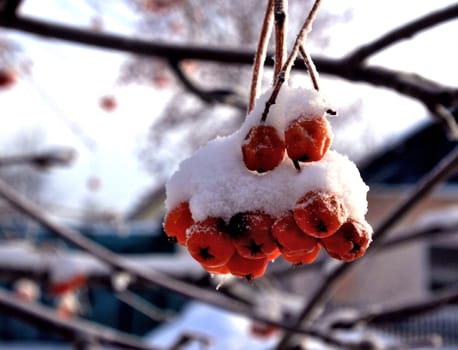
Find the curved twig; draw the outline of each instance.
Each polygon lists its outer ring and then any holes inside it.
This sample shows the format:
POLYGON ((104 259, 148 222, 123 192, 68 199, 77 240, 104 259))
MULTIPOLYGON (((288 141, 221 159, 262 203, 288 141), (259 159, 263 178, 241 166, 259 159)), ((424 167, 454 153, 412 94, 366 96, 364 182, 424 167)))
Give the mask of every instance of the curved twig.
MULTIPOLYGON (((180 61, 186 59, 209 61, 230 64, 244 64, 249 65, 253 64, 254 51, 250 51, 193 46, 182 46, 159 43, 153 43, 143 40, 105 33, 93 32, 52 23, 47 23, 41 20, 26 18, 5 18, 0 16, 0 26, 7 28, 40 35, 49 38, 65 40, 106 49, 121 51, 145 56, 149 56, 180 61)), ((320 57, 312 57, 320 73, 342 78, 349 81, 369 83, 376 86, 388 88, 396 91, 405 96, 418 100, 428 107, 441 105, 445 107, 458 106, 458 88, 448 87, 426 79, 416 74, 408 74, 404 72, 378 67, 369 67, 358 65, 348 65, 345 59, 335 59, 320 57)), ((295 59, 294 66, 296 70, 305 70, 306 66, 301 59, 295 59)), ((274 66, 273 53, 268 53, 265 62, 265 66, 274 66)))
POLYGON ((348 64, 353 65, 360 64, 369 57, 402 40, 407 39, 417 34, 422 31, 444 22, 458 17, 458 3, 428 14, 424 16, 390 31, 379 38, 370 43, 360 47, 347 56, 345 60, 348 64))
POLYGON ((241 110, 245 110, 246 108, 245 104, 241 102, 241 98, 233 91, 228 89, 209 90, 205 90, 199 87, 191 81, 181 68, 180 66, 180 62, 175 60, 168 60, 171 69, 179 80, 180 80, 188 91, 194 94, 202 100, 207 103, 221 103, 229 105, 241 110))

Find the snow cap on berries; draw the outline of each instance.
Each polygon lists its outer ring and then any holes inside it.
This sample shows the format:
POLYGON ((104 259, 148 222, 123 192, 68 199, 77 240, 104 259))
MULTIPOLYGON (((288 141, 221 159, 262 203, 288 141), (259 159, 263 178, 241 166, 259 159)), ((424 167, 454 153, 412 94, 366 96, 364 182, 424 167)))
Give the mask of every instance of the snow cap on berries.
MULTIPOLYGON (((266 97, 265 94, 240 129, 231 135, 214 139, 201 148, 191 157, 182 162, 178 170, 169 180, 166 187, 167 194, 166 205, 169 211, 182 202, 189 201, 193 219, 197 221, 203 220, 209 216, 222 218, 227 222, 237 213, 258 210, 277 216, 292 208, 297 200, 308 191, 318 189, 327 190, 341 195, 350 215, 356 218, 363 218, 367 210, 366 195, 368 188, 361 179, 358 169, 348 158, 333 151, 328 151, 322 161, 310 163, 297 172, 290 160, 286 159, 273 171, 261 175, 247 170, 241 159, 240 146, 246 134, 247 124, 259 122, 266 97)), ((293 118, 299 114, 307 116, 322 115, 328 106, 314 90, 284 87, 281 91, 277 102, 271 109, 268 120, 272 123, 282 124, 288 118, 293 118)))

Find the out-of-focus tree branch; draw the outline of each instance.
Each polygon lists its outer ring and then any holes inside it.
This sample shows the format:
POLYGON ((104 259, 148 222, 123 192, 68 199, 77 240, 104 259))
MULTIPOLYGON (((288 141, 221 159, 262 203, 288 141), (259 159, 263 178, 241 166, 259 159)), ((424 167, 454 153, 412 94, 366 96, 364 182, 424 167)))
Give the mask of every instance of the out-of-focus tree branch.
POLYGON ((413 21, 392 30, 384 34, 379 38, 365 45, 361 46, 346 57, 346 61, 353 65, 359 64, 368 58, 394 44, 405 39, 408 39, 424 30, 426 30, 441 23, 454 19, 458 17, 458 5, 455 4, 448 7, 435 11, 413 21))
POLYGON ((373 325, 400 321, 415 316, 424 314, 430 311, 438 309, 440 307, 451 304, 456 304, 458 301, 458 289, 456 288, 439 295, 435 295, 424 300, 407 304, 396 306, 388 306, 380 307, 380 305, 375 308, 362 312, 349 319, 336 320, 331 324, 331 328, 351 328, 358 325, 369 324, 373 325))
POLYGON ((58 317, 54 310, 38 304, 32 303, 25 303, 4 290, 0 290, 0 309, 3 314, 19 319, 36 327, 63 337, 72 341, 78 341, 81 337, 89 339, 101 344, 112 345, 117 347, 141 350, 157 350, 157 348, 144 343, 141 339, 95 324, 91 322, 75 318, 71 319, 65 319, 58 317))
MULTIPOLYGON (((379 38, 372 44, 367 44, 363 54, 358 54, 359 48, 355 49, 351 55, 340 59, 334 59, 322 57, 312 57, 319 73, 339 77, 346 80, 356 82, 363 82, 377 86, 395 90, 401 94, 417 100, 424 104, 427 108, 434 112, 436 106, 441 105, 450 108, 458 106, 458 88, 445 86, 439 83, 427 79, 419 75, 393 70, 383 67, 377 67, 364 65, 359 58, 350 59, 348 58, 362 56, 366 58, 371 54, 379 51, 396 40, 396 35, 399 35, 399 40, 446 21, 458 17, 458 4, 437 12, 440 14, 411 22, 397 29, 392 30, 388 35, 388 39, 379 38), (369 52, 367 48, 376 47, 369 52)), ((178 62, 186 59, 208 61, 237 65, 252 65, 255 54, 253 51, 196 46, 182 46, 157 43, 106 33, 94 32, 25 17, 10 16, 0 11, 0 26, 9 29, 35 34, 46 37, 60 39, 107 49, 122 51, 144 56, 150 56, 178 62)), ((268 53, 265 62, 266 66, 274 67, 273 53, 268 53)), ((297 59, 294 64, 295 69, 303 70, 307 68, 301 59, 297 59)))
POLYGON ((57 148, 55 149, 41 152, 41 153, 10 156, 6 156, 0 157, 0 167, 22 165, 29 165, 37 168, 41 170, 49 168, 55 166, 67 166, 74 160, 76 156, 76 152, 72 149, 68 148, 57 148))

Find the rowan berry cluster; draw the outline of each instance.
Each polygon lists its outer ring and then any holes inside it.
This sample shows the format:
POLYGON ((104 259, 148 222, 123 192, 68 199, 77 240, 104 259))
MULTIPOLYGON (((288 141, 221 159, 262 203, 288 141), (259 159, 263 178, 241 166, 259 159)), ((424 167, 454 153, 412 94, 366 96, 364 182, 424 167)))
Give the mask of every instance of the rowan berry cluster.
POLYGON ((315 90, 283 88, 265 123, 259 121, 265 95, 261 98, 240 129, 231 135, 211 141, 182 163, 167 185, 167 214, 164 221, 164 230, 169 237, 187 248, 192 257, 202 265, 208 272, 216 274, 230 274, 252 280, 263 275, 269 263, 281 255, 286 261, 296 265, 307 264, 314 261, 322 248, 332 257, 344 261, 351 261, 363 256, 370 242, 372 230, 364 218, 367 208, 366 194, 368 189, 362 180, 356 167, 347 157, 329 149, 332 141, 332 131, 326 116, 327 104, 315 90))

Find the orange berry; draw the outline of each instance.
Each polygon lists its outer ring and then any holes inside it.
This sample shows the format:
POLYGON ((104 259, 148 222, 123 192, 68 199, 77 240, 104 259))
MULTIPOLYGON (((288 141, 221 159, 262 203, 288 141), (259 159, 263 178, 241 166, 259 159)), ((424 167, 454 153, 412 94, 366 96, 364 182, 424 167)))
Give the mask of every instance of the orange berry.
POLYGON ((233 254, 235 250, 232 241, 231 237, 227 234, 224 221, 219 218, 211 217, 201 221, 197 222, 190 227, 188 237, 186 243, 189 252, 193 258, 205 266, 212 267, 218 267, 226 264, 233 254))
POLYGON ((355 220, 350 218, 338 229, 336 233, 329 237, 321 239, 321 242, 328 254, 333 258, 348 262, 352 261, 363 256, 365 253, 370 242, 370 233, 365 225, 355 220))
POLYGON ((295 254, 291 255, 287 254, 283 254, 283 259, 284 257, 285 261, 289 262, 297 266, 305 264, 309 264, 316 260, 317 257, 321 249, 321 247, 318 243, 315 248, 310 251, 301 253, 302 254, 295 254))
POLYGON ((242 154, 244 163, 249 170, 256 171, 262 173, 273 169, 280 164, 283 159, 285 151, 285 146, 284 142, 274 127, 262 124, 251 128, 246 137, 242 146, 242 154))
POLYGON ((171 240, 185 246, 187 237, 186 233, 188 228, 194 224, 188 202, 182 202, 177 206, 167 213, 163 225, 164 230, 166 234, 171 240))
POLYGON ((268 262, 268 258, 252 259, 248 259, 239 255, 236 251, 228 262, 227 265, 232 275, 250 280, 260 277, 264 274, 267 268, 268 262))
POLYGON ((203 264, 200 265, 205 269, 205 270, 211 274, 229 274, 230 272, 230 271, 226 264, 221 266, 214 267, 203 264))
POLYGON ((340 197, 332 192, 318 191, 309 191, 296 202, 293 212, 295 221, 302 231, 311 236, 318 238, 322 238, 330 236, 335 233, 340 226, 347 220, 347 212, 340 197))
POLYGON ((233 216, 229 222, 229 233, 234 239, 234 246, 240 256, 253 259, 261 258, 265 258, 275 254, 279 250, 271 234, 271 227, 274 221, 273 217, 265 213, 259 212, 248 212, 246 213, 239 213, 233 216))
POLYGON ((282 254, 296 255, 297 254, 308 252, 316 248, 318 241, 318 239, 304 233, 298 226, 295 221, 292 211, 288 211, 276 220, 272 227, 272 234, 282 254))
POLYGON ((289 124, 285 131, 285 140, 286 150, 289 158, 295 161, 308 162, 321 160, 329 148, 331 143, 332 134, 330 125, 326 118, 324 116, 311 119, 303 117, 300 117, 289 124))

